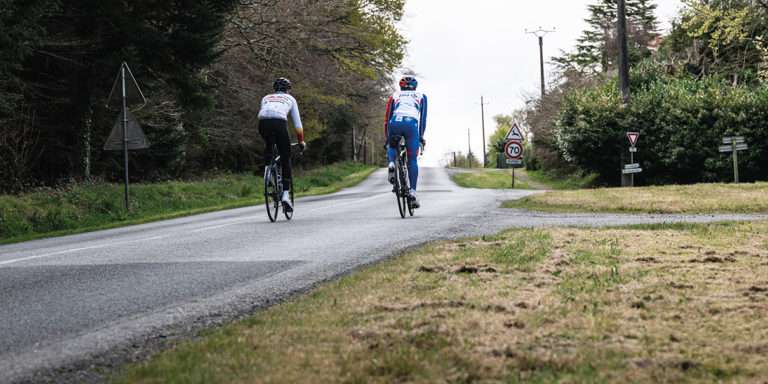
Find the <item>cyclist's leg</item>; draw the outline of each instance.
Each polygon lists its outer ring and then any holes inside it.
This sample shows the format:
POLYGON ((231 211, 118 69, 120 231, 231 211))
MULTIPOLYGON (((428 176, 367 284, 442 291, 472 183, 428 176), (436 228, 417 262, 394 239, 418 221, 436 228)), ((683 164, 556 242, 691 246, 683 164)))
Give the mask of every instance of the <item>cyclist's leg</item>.
POLYGON ((393 120, 389 123, 388 133, 389 137, 387 139, 388 146, 387 155, 388 159, 388 163, 391 163, 395 161, 397 149, 397 143, 392 143, 392 137, 398 135, 402 136, 403 134, 401 128, 401 124, 393 120))
POLYGON ((417 185, 419 173, 418 160, 420 141, 418 123, 416 120, 409 120, 409 123, 405 132, 407 152, 408 152, 408 161, 409 159, 408 168, 411 190, 417 190, 417 185))
POLYGON ((264 161, 264 168, 269 167, 273 156, 272 151, 274 143, 275 145, 274 127, 271 120, 260 120, 258 129, 260 134, 265 142, 264 155, 263 157, 264 161))
POLYGON ((287 129, 287 121, 279 120, 282 122, 280 128, 275 130, 275 138, 281 159, 282 171, 282 182, 284 191, 289 191, 291 183, 292 175, 291 152, 291 147, 290 138, 287 129))

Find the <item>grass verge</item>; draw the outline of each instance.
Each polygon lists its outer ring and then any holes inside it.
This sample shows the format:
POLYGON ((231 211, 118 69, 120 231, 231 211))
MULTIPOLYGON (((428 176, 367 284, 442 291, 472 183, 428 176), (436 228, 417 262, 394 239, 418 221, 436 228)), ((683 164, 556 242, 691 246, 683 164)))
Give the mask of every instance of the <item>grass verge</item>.
MULTIPOLYGON (((91 183, 70 185, 63 188, 25 194, 17 196, 0 195, 0 244, 24 241, 38 238, 64 235, 149 222, 226 209, 248 206, 263 202, 263 177, 245 174, 221 175, 201 181, 136 184, 131 186, 131 213, 126 213, 123 208, 123 185, 104 183, 91 183)), ((376 168, 356 163, 341 163, 307 171, 299 171, 294 179, 294 188, 299 196, 331 193, 356 184, 368 177, 376 168)))
POLYGON ((593 185, 597 178, 597 174, 593 174, 585 176, 571 175, 558 175, 542 171, 537 171, 525 170, 527 176, 534 182, 547 186, 546 189, 557 190, 571 190, 587 188, 593 185))
POLYGON ((631 382, 635 383, 720 381, 751 382, 768 376, 768 327, 763 323, 768 311, 768 222, 592 229, 557 228, 509 231, 495 236, 437 243, 322 286, 310 294, 259 313, 243 321, 211 332, 200 340, 186 342, 142 364, 131 366, 113 380, 117 383, 241 383, 249 382, 366 383, 417 382, 631 382))
POLYGON ((757 213, 768 212, 768 183, 757 183, 753 184, 703 184, 679 186, 667 186, 632 188, 608 188, 584 190, 550 192, 504 203, 504 208, 518 208, 543 211, 564 212, 605 212, 628 213, 704 214, 713 213, 757 213))
MULTIPOLYGON (((544 172, 538 171, 530 171, 523 169, 517 169, 515 172, 515 189, 531 189, 542 190, 553 189, 558 190, 583 188, 589 186, 594 180, 594 176, 583 177, 571 176, 554 176, 544 172)), ((478 169, 469 171, 453 173, 452 180, 460 186, 467 188, 496 189, 512 189, 512 169, 503 170, 495 169, 478 169)))

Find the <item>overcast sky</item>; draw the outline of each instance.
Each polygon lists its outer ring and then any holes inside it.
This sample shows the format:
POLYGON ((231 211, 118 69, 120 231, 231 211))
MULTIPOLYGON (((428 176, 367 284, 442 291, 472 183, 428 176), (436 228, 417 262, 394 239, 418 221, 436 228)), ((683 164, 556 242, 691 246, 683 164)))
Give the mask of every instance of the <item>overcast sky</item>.
MULTIPOLYGON (((485 95, 486 103, 486 136, 490 136, 495 129, 494 116, 522 107, 526 98, 539 92, 539 70, 538 43, 535 37, 524 33, 526 29, 536 29, 540 26, 558 30, 545 38, 545 60, 556 55, 562 50, 571 50, 585 25, 587 6, 595 0, 535 0, 531 1, 511 0, 408 0, 401 30, 410 42, 404 68, 412 69, 418 75, 420 89, 429 96, 429 119, 426 137, 428 145, 422 164, 435 165, 450 151, 467 151, 467 128, 472 130, 471 143, 473 153, 481 154, 482 140, 480 125, 480 96, 485 95)), ((682 4, 680 0, 657 0, 658 8, 657 12, 662 28, 667 29, 682 4)))

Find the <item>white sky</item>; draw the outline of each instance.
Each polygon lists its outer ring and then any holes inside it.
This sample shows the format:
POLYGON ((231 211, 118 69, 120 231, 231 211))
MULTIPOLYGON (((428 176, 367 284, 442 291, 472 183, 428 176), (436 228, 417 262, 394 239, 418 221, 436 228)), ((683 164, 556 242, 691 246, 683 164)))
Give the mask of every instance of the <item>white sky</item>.
MULTIPOLYGON (((560 50, 571 50, 586 26, 587 6, 595 0, 408 0, 401 30, 410 42, 404 68, 412 69, 418 76, 420 90, 429 96, 429 117, 426 137, 428 144, 422 163, 426 165, 436 165, 451 151, 467 152, 467 129, 472 128, 471 143, 473 152, 481 157, 482 142, 480 108, 480 95, 486 96, 486 136, 490 136, 496 128, 492 117, 498 114, 507 114, 523 106, 526 97, 539 94, 539 63, 538 42, 534 36, 525 34, 525 29, 556 28, 556 32, 545 37, 545 61, 559 54, 560 50)), ((662 28, 669 29, 670 22, 682 5, 681 0, 657 0, 658 8, 657 12, 662 28)), ((546 71, 552 70, 552 65, 546 64, 546 71)))

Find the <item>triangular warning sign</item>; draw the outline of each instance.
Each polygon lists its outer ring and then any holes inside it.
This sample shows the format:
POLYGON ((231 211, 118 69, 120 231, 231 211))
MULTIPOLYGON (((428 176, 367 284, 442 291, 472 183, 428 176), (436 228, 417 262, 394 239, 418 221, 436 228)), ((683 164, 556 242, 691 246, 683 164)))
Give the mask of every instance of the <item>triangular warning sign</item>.
MULTIPOLYGON (((127 115, 127 144, 129 150, 145 149, 151 147, 138 121, 130 111, 126 111, 127 115)), ((119 151, 123 149, 122 113, 117 118, 112 131, 104 146, 104 150, 109 151, 119 151)))
POLYGON ((505 139, 508 141, 516 140, 517 141, 522 141, 524 138, 521 131, 518 126, 516 122, 510 130, 507 135, 505 139))
POLYGON ((634 147, 635 147, 637 143, 640 136, 640 133, 638 132, 627 132, 627 134, 626 134, 631 146, 634 147))
POLYGON ((121 108, 123 100, 123 89, 122 85, 123 73, 125 76, 125 95, 127 107, 146 104, 146 100, 140 88, 127 63, 123 62, 114 82, 108 98, 107 105, 112 107, 121 108))

